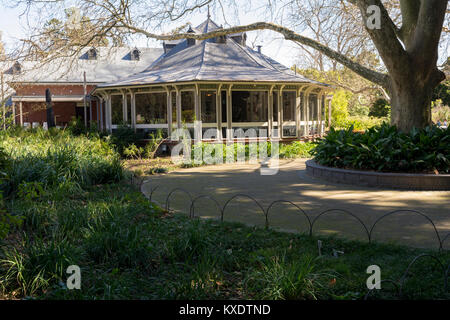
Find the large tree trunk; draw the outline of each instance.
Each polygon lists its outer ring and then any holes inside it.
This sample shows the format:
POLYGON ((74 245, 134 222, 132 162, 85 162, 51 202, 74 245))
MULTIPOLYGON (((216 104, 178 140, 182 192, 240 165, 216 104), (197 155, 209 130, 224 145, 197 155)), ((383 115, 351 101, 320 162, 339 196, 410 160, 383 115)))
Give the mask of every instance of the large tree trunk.
POLYGON ((408 132, 413 128, 423 128, 431 124, 431 103, 433 90, 439 82, 445 79, 445 75, 436 69, 434 72, 420 72, 420 68, 414 68, 415 70, 404 71, 398 74, 391 74, 391 87, 390 91, 391 99, 391 124, 397 126, 400 131, 408 132))
POLYGON ((404 132, 408 132, 414 128, 423 128, 431 124, 431 107, 432 91, 439 83, 445 79, 445 74, 437 69, 438 47, 448 0, 401 0, 402 27, 398 28, 392 21, 381 0, 354 0, 360 8, 364 21, 368 21, 370 11, 366 10, 371 6, 380 7, 380 23, 379 28, 370 28, 366 24, 366 29, 373 41, 389 73, 389 79, 384 86, 391 92, 391 123, 404 132))

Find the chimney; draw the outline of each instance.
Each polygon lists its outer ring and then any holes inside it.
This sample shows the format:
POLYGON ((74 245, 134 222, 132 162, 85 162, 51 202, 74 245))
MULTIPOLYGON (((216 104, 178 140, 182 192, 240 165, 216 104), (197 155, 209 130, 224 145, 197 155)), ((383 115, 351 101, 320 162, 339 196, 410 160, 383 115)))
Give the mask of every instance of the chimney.
POLYGON ((257 48, 258 53, 262 54, 261 53, 261 51, 262 45, 258 45, 257 48))

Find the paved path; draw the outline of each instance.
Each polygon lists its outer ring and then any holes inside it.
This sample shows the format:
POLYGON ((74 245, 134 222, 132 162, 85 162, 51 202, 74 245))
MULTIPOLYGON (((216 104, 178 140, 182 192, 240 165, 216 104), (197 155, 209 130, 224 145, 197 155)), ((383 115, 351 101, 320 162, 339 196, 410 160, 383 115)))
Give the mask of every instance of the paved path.
MULTIPOLYGON (((331 209, 343 209, 349 211, 362 220, 369 230, 375 221, 384 214, 395 210, 410 209, 419 211, 430 217, 436 225, 441 239, 450 233, 450 191, 412 191, 384 190, 329 183, 306 175, 305 168, 305 159, 281 160, 279 173, 273 176, 261 176, 259 164, 234 164, 181 169, 165 175, 151 176, 143 186, 143 191, 148 194, 152 188, 158 186, 152 196, 153 200, 164 206, 169 192, 176 188, 182 188, 189 191, 194 198, 200 195, 208 195, 215 198, 222 207, 228 199, 237 194, 246 194, 252 196, 266 209, 274 200, 289 200, 305 210, 312 220, 322 212, 331 209)), ((373 232, 373 240, 391 241, 419 247, 428 247, 437 248, 439 244, 432 225, 423 217, 417 214, 402 212, 385 218, 378 223, 373 232)), ((314 226, 314 233, 343 235, 348 238, 368 239, 364 229, 355 218, 335 211, 331 211, 321 216, 314 226)), ((308 232, 308 221, 294 206, 278 202, 269 212, 269 222, 271 227, 291 232, 308 232)), ((241 222, 251 225, 264 226, 265 220, 260 208, 249 199, 239 197, 229 203, 224 213, 224 220, 241 222)), ((214 202, 205 198, 195 203, 195 216, 215 218, 221 216, 214 202)), ((190 202, 189 197, 181 192, 174 192, 170 199, 170 209, 189 213, 190 202)), ((444 243, 444 248, 450 249, 450 235, 444 243)))

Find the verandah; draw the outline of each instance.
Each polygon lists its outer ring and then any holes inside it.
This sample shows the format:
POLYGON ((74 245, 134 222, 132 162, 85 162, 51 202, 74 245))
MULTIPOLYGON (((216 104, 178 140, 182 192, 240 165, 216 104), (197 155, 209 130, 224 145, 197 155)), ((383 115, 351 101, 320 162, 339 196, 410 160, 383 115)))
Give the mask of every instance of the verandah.
POLYGON ((105 109, 105 127, 108 131, 112 131, 124 124, 131 126, 136 130, 151 133, 160 129, 165 137, 170 137, 176 129, 188 129, 191 137, 197 140, 231 140, 248 135, 247 131, 256 132, 257 137, 264 138, 299 139, 323 134, 325 123, 325 109, 326 101, 330 99, 322 88, 309 85, 300 85, 220 84, 203 84, 194 83, 182 85, 149 86, 145 87, 98 91, 97 94, 101 99, 105 109), (196 126, 198 130, 194 133, 196 126))

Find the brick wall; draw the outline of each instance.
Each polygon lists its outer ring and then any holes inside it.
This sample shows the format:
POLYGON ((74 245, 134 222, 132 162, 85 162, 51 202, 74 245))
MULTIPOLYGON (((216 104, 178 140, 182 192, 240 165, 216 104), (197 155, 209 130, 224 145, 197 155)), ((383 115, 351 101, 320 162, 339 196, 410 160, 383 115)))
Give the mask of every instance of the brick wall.
MULTIPOLYGON (((48 87, 53 95, 69 95, 83 95, 83 85, 55 85, 51 86, 39 85, 24 85, 18 86, 14 86, 17 96, 45 96, 45 91, 48 87)), ((41 125, 47 121, 46 105, 45 102, 22 102, 23 122, 28 122, 30 123, 37 122, 41 125)), ((67 124, 72 118, 76 116, 77 104, 76 102, 53 102, 53 109, 56 120, 56 125, 63 126, 67 124)), ((97 121, 97 101, 92 101, 92 121, 97 121)), ((15 103, 16 111, 16 123, 20 125, 19 102, 15 103)), ((88 94, 96 87, 88 84, 87 89, 88 94)), ((79 111, 83 118, 84 113, 82 107, 79 111)), ((89 108, 86 112, 89 120, 89 108)))
MULTIPOLYGON (((45 103, 38 103, 22 102, 23 122, 28 122, 30 123, 37 122, 41 125, 45 122, 47 122, 47 118, 46 107, 45 103)), ((53 111, 56 118, 56 125, 63 126, 67 124, 72 118, 76 116, 76 109, 77 103, 73 102, 53 102, 53 111)), ((94 100, 92 103, 92 121, 97 121, 97 104, 94 100)), ((20 125, 19 103, 16 103, 16 123, 20 125)), ((83 115, 83 108, 81 107, 80 111, 83 115)), ((89 108, 87 111, 89 120, 89 108)))
MULTIPOLYGON (((53 95, 83 95, 83 85, 20 85, 14 84, 12 86, 16 92, 17 96, 45 96, 45 92, 48 87, 53 95)), ((87 85, 87 91, 88 95, 96 87, 92 85, 87 85)))

